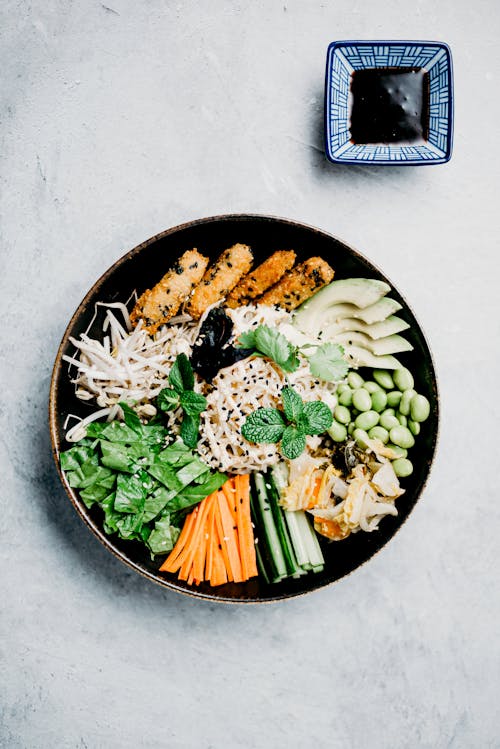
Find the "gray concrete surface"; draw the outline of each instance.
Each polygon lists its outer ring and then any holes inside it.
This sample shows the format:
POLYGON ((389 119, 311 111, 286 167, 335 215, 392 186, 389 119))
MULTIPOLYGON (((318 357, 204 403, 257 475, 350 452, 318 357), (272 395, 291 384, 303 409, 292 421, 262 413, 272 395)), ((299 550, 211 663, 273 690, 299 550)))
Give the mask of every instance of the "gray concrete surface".
POLYGON ((0 745, 9 749, 163 747, 176 748, 319 747, 346 749, 499 747, 498 548, 500 506, 498 484, 499 365, 498 238, 499 5, 493 0, 301 2, 297 0, 238 2, 95 0, 3 1, 1 8, 1 400, 1 500, 0 745), (393 278, 414 307, 434 350, 441 383, 443 432, 431 481, 412 517, 391 544, 368 565, 333 588, 288 603, 263 607, 226 607, 197 602, 155 587, 110 557, 76 516, 60 487, 50 455, 46 411, 51 364, 68 318, 95 278, 128 249, 158 231, 192 218, 226 212, 262 212, 299 219, 333 232, 365 253, 393 278), (457 101, 455 151, 450 165, 424 168, 337 168, 325 162, 321 140, 325 51, 330 40, 346 38, 417 38, 446 40, 453 47, 457 101))

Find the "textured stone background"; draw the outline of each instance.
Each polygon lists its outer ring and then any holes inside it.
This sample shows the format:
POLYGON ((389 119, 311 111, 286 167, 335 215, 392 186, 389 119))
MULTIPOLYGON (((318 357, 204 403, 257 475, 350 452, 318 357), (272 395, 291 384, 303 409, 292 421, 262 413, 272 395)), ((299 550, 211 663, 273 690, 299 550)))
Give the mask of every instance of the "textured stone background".
POLYGON ((497 0, 335 1, 186 2, 114 0, 3 0, 1 7, 1 332, 1 495, 0 746, 10 748, 93 747, 326 747, 333 749, 500 747, 498 728, 498 479, 499 368, 498 237, 498 44, 500 12, 497 0), (50 367, 68 318, 93 281, 121 254, 154 233, 191 218, 225 212, 261 212, 296 218, 331 231, 367 254, 395 280, 416 311, 435 352, 442 393, 442 437, 432 479, 409 523, 370 564, 336 586, 296 601, 264 607, 226 607, 197 602, 155 587, 114 560, 81 523, 59 486, 49 449, 46 415, 50 367), (335 167, 325 162, 321 139, 325 51, 330 40, 346 38, 423 38, 449 41, 454 55, 457 99, 455 153, 449 165, 423 168, 335 167))

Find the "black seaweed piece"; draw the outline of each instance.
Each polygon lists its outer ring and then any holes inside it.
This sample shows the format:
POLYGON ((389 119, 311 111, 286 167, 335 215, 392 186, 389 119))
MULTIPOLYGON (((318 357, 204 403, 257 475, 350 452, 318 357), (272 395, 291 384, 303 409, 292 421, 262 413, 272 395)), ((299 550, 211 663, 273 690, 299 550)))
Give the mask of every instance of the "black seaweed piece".
POLYGON ((220 370, 236 362, 246 358, 253 352, 249 349, 237 348, 229 343, 233 333, 233 322, 223 309, 215 308, 210 311, 202 324, 199 335, 194 344, 191 359, 193 370, 209 383, 220 370))

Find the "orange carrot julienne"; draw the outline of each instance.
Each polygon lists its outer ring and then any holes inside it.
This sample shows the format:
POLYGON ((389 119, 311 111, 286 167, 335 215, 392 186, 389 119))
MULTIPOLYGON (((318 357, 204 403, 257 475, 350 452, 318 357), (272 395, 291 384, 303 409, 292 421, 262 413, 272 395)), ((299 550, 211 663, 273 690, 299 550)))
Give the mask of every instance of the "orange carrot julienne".
POLYGON ((226 496, 221 492, 219 492, 218 501, 221 522, 219 532, 222 538, 222 548, 227 551, 227 566, 232 578, 235 582, 240 582, 245 581, 242 572, 238 536, 228 504, 226 496))
POLYGON ((228 505, 235 522, 237 518, 236 497, 235 480, 234 478, 229 480, 222 486, 222 490, 227 500, 228 505))
POLYGON ((238 514, 238 527, 240 546, 240 554, 242 562, 242 569, 245 579, 258 575, 253 529, 251 523, 249 474, 245 475, 236 477, 236 490, 238 514))
POLYGON ((204 528, 204 523, 207 511, 210 506, 210 502, 214 499, 212 494, 198 505, 199 511, 189 544, 189 548, 181 567, 178 579, 187 580, 194 558, 198 544, 200 540, 201 533, 204 528))
POLYGON ((178 557, 185 547, 192 530, 196 516, 197 507, 186 519, 181 533, 173 549, 170 554, 160 567, 160 571, 174 572, 179 568, 174 566, 178 557))

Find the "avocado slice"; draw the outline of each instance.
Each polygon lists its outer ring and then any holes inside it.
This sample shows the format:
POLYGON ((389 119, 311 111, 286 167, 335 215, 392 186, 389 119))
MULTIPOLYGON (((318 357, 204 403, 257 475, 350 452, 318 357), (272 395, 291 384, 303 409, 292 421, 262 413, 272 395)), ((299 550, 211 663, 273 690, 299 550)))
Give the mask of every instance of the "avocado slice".
POLYGON ((385 355, 377 356, 364 348, 356 346, 347 345, 344 347, 346 360, 354 367, 369 367, 377 369, 386 369, 391 370, 400 369, 402 365, 396 358, 390 355, 385 355))
POLYGON ((360 309, 353 304, 345 303, 336 304, 326 310, 326 320, 334 322, 347 317, 360 319, 369 324, 382 321, 402 308, 401 304, 395 300, 388 297, 384 297, 370 306, 360 309))
POLYGON ((413 350, 413 346, 404 338, 396 334, 377 339, 373 339, 365 333, 358 331, 346 331, 337 334, 334 339, 334 343, 339 343, 345 346, 358 346, 367 350, 376 356, 394 354, 413 350))
POLYGON ((315 333, 324 316, 325 312, 334 305, 344 303, 352 304, 361 309, 372 306, 390 291, 390 286, 384 282, 375 279, 359 278, 351 278, 334 281, 320 290, 298 308, 294 316, 295 324, 302 330, 315 333))
POLYGON ((409 328, 409 324, 401 318, 394 315, 382 321, 371 324, 367 324, 361 320, 353 318, 340 319, 337 323, 324 325, 321 330, 323 339, 335 339, 338 334, 347 331, 355 331, 364 333, 375 340, 399 333, 409 328))

